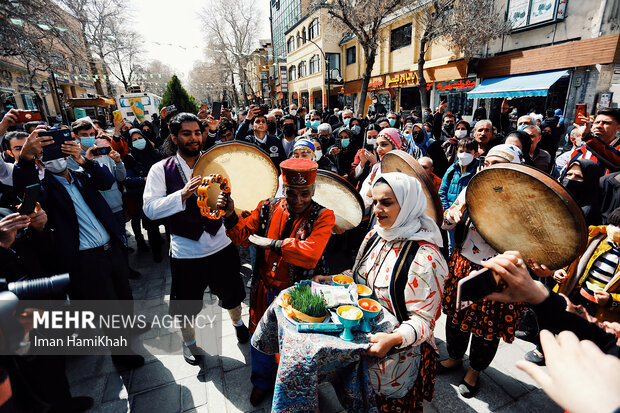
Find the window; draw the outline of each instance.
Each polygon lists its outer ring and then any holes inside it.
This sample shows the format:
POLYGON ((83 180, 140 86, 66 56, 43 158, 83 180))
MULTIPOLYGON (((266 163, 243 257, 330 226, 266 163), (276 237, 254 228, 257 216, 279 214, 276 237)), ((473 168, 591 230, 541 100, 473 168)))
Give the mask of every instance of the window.
POLYGON ((330 76, 332 76, 332 78, 336 78, 340 72, 340 54, 338 53, 328 53, 327 52, 326 57, 328 61, 328 67, 330 72, 330 76))
POLYGON ((296 73, 296 66, 291 66, 289 69, 289 80, 291 81, 296 79, 297 78, 296 73))
POLYGON ((35 104, 31 95, 22 93, 21 96, 24 105, 24 109, 29 110, 37 110, 37 108, 35 104))
POLYGON ((287 45, 287 49, 288 53, 292 53, 295 49, 295 40, 293 36, 291 36, 288 40, 287 45))
POLYGON ((319 20, 320 19, 317 18, 313 19, 309 26, 309 31, 308 29, 309 37, 310 39, 314 39, 320 35, 319 24, 319 20))
POLYGON ((306 29, 305 26, 302 30, 302 43, 305 44, 307 40, 306 31, 306 29))
POLYGON ((346 49, 346 63, 347 65, 354 64, 356 61, 356 48, 357 47, 353 46, 346 49))
POLYGON ((299 78, 301 78, 307 76, 307 66, 305 61, 303 61, 299 63, 298 68, 298 74, 299 78))
POLYGON ((533 0, 525 1, 509 0, 508 5, 508 10, 506 16, 508 21, 511 25, 512 30, 516 30, 565 19, 566 1, 556 0, 533 0))
POLYGON ((301 46, 301 39, 299 31, 296 34, 297 44, 297 48, 300 48, 301 46))
POLYGON ((412 40, 412 24, 408 23, 391 31, 390 44, 390 50, 393 51, 410 45, 412 40))
POLYGON ((316 73, 320 71, 320 58, 318 55, 314 55, 310 60, 310 74, 312 74, 316 73))

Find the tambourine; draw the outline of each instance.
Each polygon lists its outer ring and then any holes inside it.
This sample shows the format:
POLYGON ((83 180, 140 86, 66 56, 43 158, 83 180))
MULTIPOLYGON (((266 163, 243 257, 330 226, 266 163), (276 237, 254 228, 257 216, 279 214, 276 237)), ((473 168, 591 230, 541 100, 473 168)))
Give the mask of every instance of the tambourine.
POLYGON ((224 211, 220 209, 213 209, 207 205, 208 195, 208 190, 214 183, 220 185, 220 191, 229 194, 231 190, 228 184, 228 180, 219 174, 212 174, 202 179, 202 184, 198 187, 197 192, 198 196, 197 205, 200 209, 202 215, 210 219, 219 219, 224 215, 224 211))

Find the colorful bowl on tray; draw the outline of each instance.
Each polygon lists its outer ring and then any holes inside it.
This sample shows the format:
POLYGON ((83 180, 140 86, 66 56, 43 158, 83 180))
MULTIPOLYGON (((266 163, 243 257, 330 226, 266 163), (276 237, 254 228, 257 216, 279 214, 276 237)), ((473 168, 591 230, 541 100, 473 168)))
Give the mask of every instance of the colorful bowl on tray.
POLYGON ((358 325, 363 317, 363 312, 357 307, 350 305, 342 305, 337 308, 337 315, 339 320, 342 324, 344 328, 343 332, 340 334, 340 338, 346 341, 352 341, 354 337, 351 330, 354 326, 358 325))
POLYGON ((357 292, 359 297, 362 298, 368 298, 372 296, 372 291, 368 286, 360 284, 357 284, 357 292))
POLYGON ((354 283, 354 282, 353 278, 347 275, 341 274, 337 274, 339 275, 335 275, 332 279, 332 281, 334 285, 348 287, 349 285, 354 283))
POLYGON ((369 298, 362 298, 358 300, 358 305, 361 310, 363 314, 363 319, 360 326, 360 330, 367 333, 372 331, 372 327, 369 322, 376 317, 381 311, 382 307, 377 301, 369 298))

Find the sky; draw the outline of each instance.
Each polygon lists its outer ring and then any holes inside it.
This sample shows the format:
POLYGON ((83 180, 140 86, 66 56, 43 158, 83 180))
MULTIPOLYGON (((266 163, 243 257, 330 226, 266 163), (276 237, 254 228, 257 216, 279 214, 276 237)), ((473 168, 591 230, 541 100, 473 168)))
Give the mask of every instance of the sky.
MULTIPOLYGON (((133 28, 145 40, 142 58, 146 61, 157 59, 173 67, 181 76, 182 80, 186 81, 195 61, 203 60, 206 42, 204 33, 198 13, 204 6, 208 4, 209 0, 132 0, 127 4, 131 4, 133 11, 133 28), (185 51, 180 46, 186 47, 185 51)), ((270 38, 269 19, 269 0, 258 0, 254 3, 261 12, 261 26, 263 30, 260 34, 261 39, 270 38)))

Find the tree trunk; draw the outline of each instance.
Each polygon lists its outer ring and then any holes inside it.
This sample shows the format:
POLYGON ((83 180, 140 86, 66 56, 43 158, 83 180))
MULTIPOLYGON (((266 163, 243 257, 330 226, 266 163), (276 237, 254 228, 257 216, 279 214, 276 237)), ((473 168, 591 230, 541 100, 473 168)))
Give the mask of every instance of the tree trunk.
POLYGON ((247 80, 247 76, 245 76, 245 72, 243 68, 242 67, 241 63, 238 59, 238 69, 240 77, 241 89, 243 96, 244 105, 249 107, 249 101, 247 97, 247 92, 246 87, 248 82, 247 80))
POLYGON ((360 93, 357 104, 356 103, 357 108, 353 108, 355 113, 361 113, 365 115, 364 111, 365 103, 368 91, 369 82, 376 57, 376 47, 372 48, 368 48, 364 47, 365 57, 365 64, 366 64, 364 73, 362 79, 362 84, 360 93))
MULTIPOLYGON (((81 28, 81 35, 84 45, 90 68, 91 74, 91 78, 98 74, 98 72, 92 53, 90 44, 85 33, 86 33, 86 19, 81 12, 78 17, 82 23, 81 28)), ((101 81, 98 76, 94 83, 96 91, 98 95, 104 95, 104 93, 101 81)))
POLYGON ((233 99, 235 107, 238 114, 239 108, 239 104, 238 95, 235 86, 234 79, 234 75, 231 70, 231 84, 233 93, 233 99))
POLYGON ((417 64, 418 66, 418 87, 420 98, 421 109, 420 113, 423 113, 424 109, 429 108, 429 94, 427 90, 427 83, 424 74, 425 57, 426 47, 428 40, 425 32, 420 41, 420 48, 418 60, 417 64))

